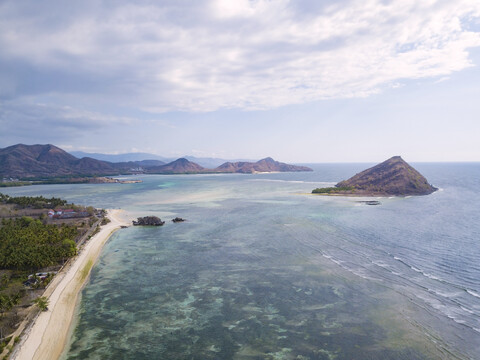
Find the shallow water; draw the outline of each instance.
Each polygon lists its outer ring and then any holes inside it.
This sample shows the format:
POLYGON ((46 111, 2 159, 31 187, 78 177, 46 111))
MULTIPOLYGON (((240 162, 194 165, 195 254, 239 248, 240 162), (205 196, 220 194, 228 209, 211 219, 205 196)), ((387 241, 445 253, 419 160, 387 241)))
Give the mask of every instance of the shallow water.
POLYGON ((480 164, 414 164, 440 191, 428 196, 382 199, 380 207, 358 203, 359 199, 307 195, 314 187, 325 186, 348 177, 364 168, 365 164, 315 165, 314 173, 293 173, 249 175, 144 176, 142 184, 55 185, 7 189, 4 193, 56 195, 77 203, 107 208, 125 208, 133 217, 154 214, 168 220, 176 216, 187 218, 188 222, 175 224, 168 221, 162 228, 129 228, 118 231, 107 244, 86 288, 79 309, 79 318, 66 359, 393 359, 480 358, 480 214, 480 164))

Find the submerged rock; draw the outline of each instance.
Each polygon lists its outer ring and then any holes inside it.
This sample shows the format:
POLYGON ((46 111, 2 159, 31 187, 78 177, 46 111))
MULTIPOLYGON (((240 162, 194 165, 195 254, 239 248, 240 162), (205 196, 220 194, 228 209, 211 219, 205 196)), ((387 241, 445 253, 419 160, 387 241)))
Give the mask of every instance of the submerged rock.
POLYGON ((360 203, 367 205, 381 205, 381 202, 379 201, 373 200, 370 200, 366 201, 357 201, 360 203))
POLYGON ((185 220, 185 219, 178 217, 174 217, 176 218, 172 219, 172 222, 176 223, 179 222, 184 222, 185 220))
POLYGON ((146 217, 141 217, 137 218, 137 221, 132 221, 133 225, 136 226, 161 226, 165 224, 165 221, 163 221, 159 218, 155 216, 144 216, 146 217))

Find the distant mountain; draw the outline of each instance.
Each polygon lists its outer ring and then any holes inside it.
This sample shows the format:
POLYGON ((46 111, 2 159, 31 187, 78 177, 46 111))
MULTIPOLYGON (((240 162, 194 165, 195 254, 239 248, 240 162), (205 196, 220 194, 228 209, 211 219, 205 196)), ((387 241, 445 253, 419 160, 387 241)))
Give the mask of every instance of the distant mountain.
POLYGON ((225 163, 226 162, 239 162, 241 161, 246 162, 250 160, 229 160, 218 158, 201 157, 187 156, 183 156, 183 157, 192 162, 194 162, 206 168, 210 168, 212 169, 217 167, 225 163))
POLYGON ((87 157, 93 158, 98 160, 110 162, 114 163, 118 163, 135 162, 147 160, 156 160, 160 161, 164 164, 173 160, 175 160, 171 158, 167 158, 153 154, 145 153, 135 153, 113 154, 89 153, 78 151, 72 151, 69 153, 78 158, 87 157))
MULTIPOLYGON (((397 196, 418 195, 425 195, 433 193, 437 189, 428 183, 427 179, 407 163, 399 156, 395 156, 373 167, 359 173, 347 180, 339 182, 336 186, 337 193, 361 195, 393 195, 397 196)), ((317 189, 319 193, 323 189, 317 189)), ((334 189, 333 191, 329 193, 335 193, 334 189)))
POLYGON ((243 160, 233 161, 217 158, 186 156, 176 160, 171 159, 152 154, 144 153, 128 153, 115 155, 95 153, 87 153, 78 151, 74 151, 70 153, 76 156, 86 156, 105 161, 113 162, 112 166, 118 169, 124 169, 142 168, 148 173, 204 173, 208 172, 237 173, 271 172, 300 171, 312 171, 311 169, 303 166, 295 166, 275 161, 269 157, 256 162, 243 160), (188 164, 177 160, 189 160, 188 164))
POLYGON ((213 169, 204 167, 185 158, 181 158, 165 164, 160 160, 155 159, 112 163, 88 157, 78 158, 53 145, 28 145, 18 144, 0 150, 0 177, 27 178, 42 177, 46 178, 72 176, 113 175, 142 172, 153 174, 176 174, 199 173, 245 173, 268 172, 301 171, 313 171, 305 166, 296 166, 278 162, 270 158, 266 158, 256 162, 227 162, 213 169))
POLYGON ((51 144, 45 145, 30 145, 18 144, 6 148, 0 149, 0 176, 5 177, 23 178, 32 177, 49 177, 75 175, 80 174, 84 175, 105 174, 114 174, 119 172, 109 163, 90 158, 85 158, 79 159, 59 148, 51 144))
POLYGON ((145 169, 143 168, 155 167, 165 165, 165 162, 160 160, 144 160, 140 161, 133 161, 114 163, 110 163, 116 168, 122 170, 138 169, 140 168, 145 169))
POLYGON ((309 168, 304 166, 297 166, 279 162, 267 156, 267 158, 260 160, 256 162, 227 162, 214 169, 215 172, 236 173, 245 173, 268 172, 290 172, 309 171, 313 170, 309 168))
MULTIPOLYGON (((170 158, 148 153, 135 153, 113 154, 92 153, 88 153, 80 151, 72 151, 69 153, 78 158, 87 157, 93 158, 99 160, 115 163, 119 163, 136 162, 148 160, 154 160, 161 161, 163 164, 158 164, 144 165, 147 166, 157 166, 171 162, 175 160, 175 158, 170 158)), ((206 157, 197 157, 185 155, 184 158, 192 162, 196 163, 205 168, 214 168, 228 161, 220 158, 206 157)), ((229 160, 232 161, 247 161, 245 160, 229 160)))
POLYGON ((210 171, 203 167, 184 158, 181 158, 165 165, 147 168, 146 171, 147 173, 162 174, 176 174, 197 173, 202 173, 210 171))

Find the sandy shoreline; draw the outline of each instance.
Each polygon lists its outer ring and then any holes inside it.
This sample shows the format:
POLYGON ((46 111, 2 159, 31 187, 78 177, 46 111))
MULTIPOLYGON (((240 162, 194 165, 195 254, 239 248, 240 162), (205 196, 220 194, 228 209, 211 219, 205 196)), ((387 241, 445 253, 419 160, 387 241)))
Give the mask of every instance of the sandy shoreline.
POLYGON ((120 217, 121 210, 108 210, 108 218, 112 221, 101 227, 100 231, 89 240, 73 263, 64 272, 57 275, 44 294, 49 300, 49 307, 48 311, 40 313, 35 322, 22 337, 21 343, 14 353, 11 359, 24 360, 38 359, 51 360, 58 359, 62 353, 68 340, 69 329, 74 316, 75 308, 80 291, 83 287, 93 265, 96 261, 104 245, 112 233, 123 225, 129 224, 120 217))

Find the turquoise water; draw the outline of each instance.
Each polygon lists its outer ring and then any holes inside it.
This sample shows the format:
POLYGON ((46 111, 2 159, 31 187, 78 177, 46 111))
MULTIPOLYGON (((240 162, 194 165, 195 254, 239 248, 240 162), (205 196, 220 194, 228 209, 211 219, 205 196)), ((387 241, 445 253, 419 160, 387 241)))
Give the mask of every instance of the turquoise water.
POLYGON ((365 164, 314 165, 315 172, 250 175, 144 176, 142 184, 55 185, 7 189, 4 193, 56 195, 77 203, 127 210, 132 217, 155 214, 167 220, 179 215, 188 222, 175 224, 169 221, 161 228, 132 227, 120 230, 107 243, 82 295, 78 319, 66 359, 450 359, 480 359, 480 190, 480 164, 418 164, 414 166, 441 190, 426 197, 380 199, 381 206, 364 205, 354 198, 323 197, 306 194, 316 187, 328 186, 365 168, 365 164))

